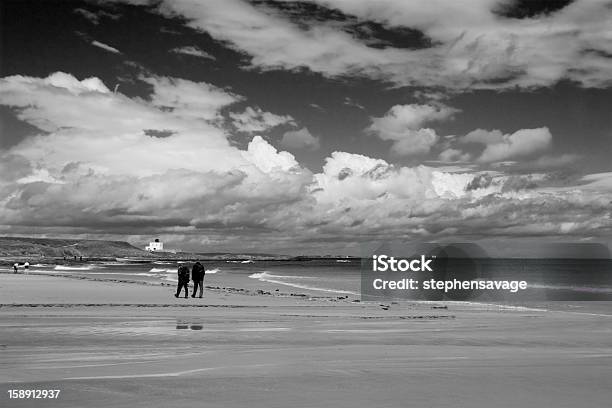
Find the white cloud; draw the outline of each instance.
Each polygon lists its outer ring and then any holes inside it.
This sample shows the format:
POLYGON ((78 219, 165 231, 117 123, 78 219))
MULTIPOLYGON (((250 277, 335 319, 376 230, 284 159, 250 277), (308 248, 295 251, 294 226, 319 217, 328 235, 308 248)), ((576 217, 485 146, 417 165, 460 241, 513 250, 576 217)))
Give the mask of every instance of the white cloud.
POLYGON ((504 138, 504 134, 499 130, 491 130, 477 129, 470 132, 460 139, 460 142, 467 143, 475 143, 490 144, 499 143, 503 142, 504 138))
POLYGON ((195 82, 183 79, 160 77, 141 78, 154 86, 154 92, 151 98, 152 104, 158 108, 171 109, 174 115, 186 118, 213 120, 220 118, 219 113, 220 109, 242 100, 242 97, 217 87, 213 85, 202 82, 195 82))
POLYGON ((64 182, 55 178, 55 177, 51 176, 47 169, 37 169, 29 175, 16 180, 15 182, 19 184, 26 184, 39 182, 55 184, 64 184, 64 182))
MULTIPOLYGON (((426 166, 408 167, 396 166, 376 158, 334 151, 316 175, 301 166, 292 154, 277 150, 261 137, 253 137, 245 151, 231 145, 216 119, 218 110, 236 98, 206 84, 167 78, 151 78, 154 92, 149 100, 113 93, 97 78, 79 80, 68 74, 57 73, 45 78, 13 76, 0 79, 0 104, 13 107, 19 118, 42 129, 40 134, 30 136, 10 148, 0 150, 0 229, 5 233, 83 233, 133 237, 164 234, 186 242, 215 242, 222 249, 259 245, 259 250, 274 247, 317 245, 399 237, 423 237, 434 239, 451 233, 466 236, 518 236, 538 234, 591 235, 610 230, 609 204, 612 193, 604 176, 583 179, 587 186, 559 186, 543 177, 512 178, 500 173, 475 181, 480 175, 471 171, 445 171, 426 166), (167 137, 148 137, 146 129, 168 130, 167 137), (568 222, 574 223, 571 228, 560 228, 568 222)), ((505 145, 503 155, 526 153, 524 145, 546 133, 541 129, 518 131, 486 146, 505 145)), ((403 123, 421 127, 425 122, 406 115, 403 123)))
POLYGON ((257 107, 256 108, 248 107, 241 113, 234 112, 228 113, 234 127, 239 131, 247 133, 264 132, 277 126, 286 124, 293 125, 295 124, 294 119, 289 115, 278 115, 264 111, 257 107))
MULTIPOLYGON (((491 162, 500 161, 512 158, 527 156, 544 151, 552 144, 552 135, 547 127, 531 129, 522 129, 510 134, 505 134, 500 137, 501 133, 497 130, 490 132, 485 149, 477 160, 481 162, 491 162)), ((485 133, 481 133, 481 139, 487 139, 485 133)))
POLYGON ((431 147, 440 139, 433 129, 421 127, 428 123, 449 119, 457 110, 442 105, 440 106, 412 104, 409 105, 395 105, 382 117, 372 118, 372 124, 366 129, 376 135, 383 140, 390 140, 394 142, 391 148, 392 152, 402 156, 425 154, 429 152, 431 147))
POLYGON ((77 161, 85 163, 97 171, 109 174, 149 175, 162 173, 172 168, 183 168, 195 171, 217 170, 223 172, 234 168, 244 161, 238 150, 230 146, 225 134, 214 123, 221 108, 235 101, 239 98, 208 84, 170 78, 146 78, 155 87, 150 102, 129 98, 119 93, 112 93, 97 77, 80 81, 68 74, 57 73, 45 78, 17 76, 0 79, 0 103, 17 108, 17 117, 49 133, 30 138, 14 148, 14 152, 45 168, 60 170, 66 164, 77 161), (160 138, 147 136, 145 130, 169 131, 171 137, 160 138))
POLYGON ((319 138, 312 135, 308 129, 305 127, 298 130, 294 130, 288 131, 284 133, 280 143, 284 147, 290 149, 308 149, 315 150, 320 147, 320 142, 319 138))
POLYGON ((99 17, 97 14, 90 11, 86 9, 80 8, 76 8, 73 13, 79 14, 94 24, 97 25, 99 24, 99 17))
POLYGON ((117 54, 121 54, 121 50, 120 52, 118 49, 104 43, 100 42, 96 40, 91 41, 91 45, 102 49, 109 52, 117 54))
POLYGON ((0 154, 3 171, 0 180, 0 225, 62 226, 106 231, 139 230, 207 225, 266 228, 267 207, 296 201, 311 176, 310 172, 302 168, 290 153, 277 151, 262 138, 256 136, 245 151, 231 146, 225 133, 210 120, 216 117, 211 101, 217 100, 217 110, 234 99, 231 95, 221 95, 220 90, 207 84, 168 78, 149 78, 155 89, 150 101, 112 93, 97 77, 79 81, 70 74, 56 73, 47 78, 15 76, 0 79, 0 104, 17 108, 18 117, 44 130, 41 134, 31 136, 0 154), (169 130, 167 137, 152 137, 145 134, 147 129, 169 130))
POLYGON ((341 202, 370 207, 374 205, 391 204, 390 199, 406 200, 413 204, 440 197, 451 191, 454 193, 463 189, 473 177, 469 175, 447 173, 443 176, 433 168, 422 166, 411 168, 394 166, 383 160, 360 155, 343 152, 334 152, 326 161, 322 172, 314 176, 316 183, 313 187, 317 200, 323 203, 337 203, 341 202), (457 188, 457 182, 463 184, 457 188))
POLYGON ((492 130, 478 129, 472 131, 462 137, 449 140, 447 148, 439 154, 440 160, 446 162, 471 160, 472 155, 460 149, 451 146, 455 144, 473 144, 484 145, 484 148, 475 161, 482 163, 493 163, 493 166, 500 167, 541 168, 550 168, 569 163, 576 159, 576 155, 548 156, 543 156, 520 164, 510 159, 523 158, 539 154, 547 150, 552 145, 552 135, 547 127, 530 129, 522 129, 510 134, 505 134, 497 129, 492 130))
POLYGON ((95 25, 99 24, 102 17, 111 19, 116 20, 120 18, 120 15, 101 10, 97 10, 96 13, 83 8, 74 8, 74 13, 78 14, 85 18, 95 25))
POLYGON ((174 53, 188 55, 196 57, 208 59, 213 60, 217 59, 212 55, 203 50, 198 47, 194 46, 184 46, 182 47, 178 47, 171 50, 174 53))
POLYGON ((612 24, 612 13, 606 0, 576 1, 557 13, 532 19, 507 19, 494 14, 503 0, 473 0, 467 8, 463 2, 433 1, 416 1, 320 0, 323 6, 335 8, 364 20, 375 21, 387 27, 404 27, 420 30, 434 45, 428 48, 416 49, 387 47, 374 49, 342 29, 342 23, 330 24, 310 20, 308 28, 300 27, 269 7, 259 6, 236 0, 212 0, 204 2, 174 0, 164 2, 160 10, 170 16, 180 15, 186 18, 189 26, 209 33, 214 37, 251 56, 252 65, 265 69, 296 69, 304 67, 327 76, 358 75, 389 80, 401 85, 421 85, 460 89, 468 87, 498 89, 504 88, 549 86, 563 79, 573 80, 587 87, 607 87, 612 80, 606 57, 612 53, 609 28, 612 24))
POLYGON ((471 155, 460 150, 451 148, 449 148, 439 153, 439 159, 443 162, 465 162, 471 160, 471 155))
POLYGON ((295 170, 299 170, 300 167, 293 155, 287 152, 279 152, 261 137, 256 135, 249 144, 246 152, 242 152, 243 157, 247 158, 252 163, 259 169, 265 173, 271 173, 276 171, 281 172, 286 172, 295 170))
POLYGON ((574 163, 578 160, 580 156, 575 154, 562 154, 557 156, 547 155, 538 158, 531 163, 527 163, 527 167, 532 168, 541 168, 543 169, 560 168, 570 165, 574 163))

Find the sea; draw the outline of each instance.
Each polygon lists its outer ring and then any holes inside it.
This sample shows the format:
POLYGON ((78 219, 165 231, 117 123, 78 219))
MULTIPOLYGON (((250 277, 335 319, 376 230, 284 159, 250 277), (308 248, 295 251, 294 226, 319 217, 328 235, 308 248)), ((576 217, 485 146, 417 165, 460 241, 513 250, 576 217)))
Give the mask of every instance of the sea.
MULTIPOLYGON (((200 261, 206 269, 206 285, 219 285, 223 287, 243 288, 266 287, 273 286, 277 289, 283 288, 294 291, 299 290, 315 293, 338 295, 344 294, 359 295, 360 285, 360 260, 350 259, 335 260, 283 261, 271 260, 262 261, 254 260, 228 260, 200 261)), ((42 263, 35 263, 30 266, 29 274, 49 274, 81 276, 97 279, 109 279, 126 280, 151 283, 166 283, 173 284, 177 282, 177 268, 183 264, 191 267, 194 262, 157 260, 149 262, 116 262, 112 261, 72 263, 61 265, 42 263)), ((6 266, 0 268, 2 272, 11 272, 12 268, 6 266)), ((19 274, 25 271, 20 265, 19 274)))
MULTIPOLYGON (((478 262, 478 279, 513 280, 525 280, 531 290, 516 296, 498 296, 487 293, 475 293, 459 300, 468 303, 494 304, 540 308, 597 310, 612 314, 612 260, 606 259, 484 259, 478 262)), ((214 288, 241 288, 254 291, 259 290, 273 294, 303 294, 314 297, 345 298, 355 300, 361 299, 364 277, 371 273, 365 262, 357 258, 341 259, 257 260, 201 260, 206 270, 205 285, 214 288)), ((71 263, 60 265, 41 262, 30 265, 29 273, 78 276, 93 279, 138 282, 173 285, 177 283, 177 268, 182 264, 192 266, 193 262, 162 260, 141 263, 116 261, 71 263)), ((385 293, 372 301, 386 302, 411 299, 396 298, 391 294, 385 293)), ((457 301, 458 297, 448 298, 443 296, 433 299, 418 297, 416 301, 457 301)), ((12 267, 2 266, 0 272, 11 273, 12 267)), ((461 270, 456 276, 466 276, 461 270)), ((451 279, 455 276, 451 272, 447 278, 451 279)), ((459 262, 455 269, 463 268, 459 262)), ((24 273, 23 266, 18 273, 24 273)), ((472 262, 470 271, 475 269, 472 262)))

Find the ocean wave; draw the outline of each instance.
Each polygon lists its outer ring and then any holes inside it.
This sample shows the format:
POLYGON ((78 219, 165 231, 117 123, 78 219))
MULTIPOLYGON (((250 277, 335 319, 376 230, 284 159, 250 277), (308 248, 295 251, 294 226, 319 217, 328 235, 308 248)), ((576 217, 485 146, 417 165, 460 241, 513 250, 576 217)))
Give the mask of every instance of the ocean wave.
POLYGON ((155 261, 152 263, 159 265, 166 265, 173 264, 173 262, 165 261, 155 261))
POLYGON ((265 278, 290 279, 318 279, 315 277, 310 276, 290 275, 278 275, 272 274, 268 272, 262 272, 260 273, 255 273, 250 275, 249 277, 254 279, 265 278))
POLYGON ((95 269, 95 267, 90 265, 88 266, 76 266, 74 267, 70 266, 56 265, 54 269, 54 270, 65 271, 82 271, 91 270, 95 269))
POLYGON ((301 289, 307 290, 324 292, 331 293, 345 294, 358 295, 358 294, 352 291, 319 287, 283 281, 279 279, 301 279, 310 278, 314 279, 314 277, 295 276, 291 276, 275 275, 268 272, 262 272, 260 273, 256 273, 249 275, 249 278, 256 279, 260 281, 270 283, 288 286, 301 289))
POLYGON ((133 263, 125 263, 113 261, 108 261, 110 262, 102 262, 101 265, 112 266, 132 266, 135 264, 133 263))
POLYGON ((410 302, 412 303, 427 304, 435 305, 446 304, 450 304, 467 306, 477 308, 481 308, 484 310, 489 310, 493 309, 502 310, 524 311, 547 312, 551 310, 542 308, 529 307, 520 305, 513 305, 496 303, 473 301, 456 301, 446 300, 442 301, 428 300, 423 300, 411 299, 410 302))
MULTIPOLYGON (((161 277, 158 275, 160 274, 154 275, 150 275, 159 277, 162 281, 178 282, 178 277, 176 271, 172 269, 158 269, 154 268, 149 272, 166 272, 166 275, 161 277)), ((221 271, 218 267, 214 269, 206 270, 205 274, 207 275, 211 274, 215 274, 221 271)), ((144 275, 142 276, 146 276, 148 275, 144 275)))
POLYGON ((528 289, 533 288, 538 289, 561 290, 581 292, 602 293, 612 293, 612 288, 608 287, 589 287, 585 286, 563 285, 534 284, 528 283, 527 287, 528 289))
POLYGON ((174 269, 162 268, 153 268, 149 270, 149 272, 158 273, 174 273, 178 272, 174 269))
MULTIPOLYGON (((93 275, 103 275, 107 276, 118 275, 120 274, 115 274, 107 272, 88 272, 87 274, 88 276, 93 275)), ((72 272, 70 271, 57 271, 56 273, 70 274, 72 272)), ((46 272, 39 272, 43 274, 46 272)), ((126 275, 128 275, 127 272, 126 275)), ((79 271, 74 271, 77 272, 79 271)))

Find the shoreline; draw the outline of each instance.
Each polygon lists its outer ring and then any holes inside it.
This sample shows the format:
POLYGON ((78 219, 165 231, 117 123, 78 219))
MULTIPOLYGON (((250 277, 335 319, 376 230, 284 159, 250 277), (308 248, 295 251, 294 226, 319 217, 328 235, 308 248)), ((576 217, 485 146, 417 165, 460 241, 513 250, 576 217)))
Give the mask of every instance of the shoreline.
MULTIPOLYGON (((457 307, 473 308, 485 310, 507 310, 563 313, 599 316, 612 316, 612 302, 599 301, 587 301, 570 303, 562 302, 494 302, 488 299, 464 301, 440 300, 396 300, 386 299, 363 301, 358 293, 345 294, 342 290, 335 295, 313 289, 309 289, 265 281, 255 280, 246 287, 223 286, 204 284, 204 292, 210 296, 212 294, 221 296, 238 295, 254 297, 302 300, 309 302, 342 303, 373 305, 384 310, 401 305, 421 305, 426 308, 430 306, 435 309, 445 309, 451 305, 457 307), (296 291, 286 290, 296 288, 296 291)), ((176 290, 177 282, 161 282, 109 277, 92 276, 76 273, 71 274, 42 271, 32 272, 28 274, 7 272, 0 271, 0 280, 3 275, 16 276, 23 275, 28 277, 41 276, 72 280, 154 287, 176 290)), ((160 302, 151 302, 150 305, 165 305, 162 299, 167 297, 160 297, 160 302)), ((12 303, 5 303, 0 300, 0 307, 12 306, 12 303)), ((33 302, 29 302, 22 305, 45 305, 33 302)), ((113 305, 105 302, 98 302, 94 305, 113 305)), ((190 294, 193 288, 193 282, 189 281, 190 294)), ((181 296, 178 301, 184 300, 181 296)), ((63 303, 59 302, 57 308, 63 303)), ((197 305, 193 307, 203 307, 197 305)))

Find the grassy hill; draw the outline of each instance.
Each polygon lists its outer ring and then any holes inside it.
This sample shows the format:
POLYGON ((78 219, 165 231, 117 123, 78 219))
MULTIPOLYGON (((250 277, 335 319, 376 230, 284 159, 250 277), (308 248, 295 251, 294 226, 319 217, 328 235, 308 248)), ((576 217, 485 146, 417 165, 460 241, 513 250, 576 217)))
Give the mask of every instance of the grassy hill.
POLYGON ((48 257, 71 258, 75 256, 87 258, 137 257, 142 258, 155 256, 148 252, 140 249, 126 242, 122 241, 89 240, 71 239, 28 238, 17 237, 0 237, 0 257, 9 258, 40 257, 48 257))

